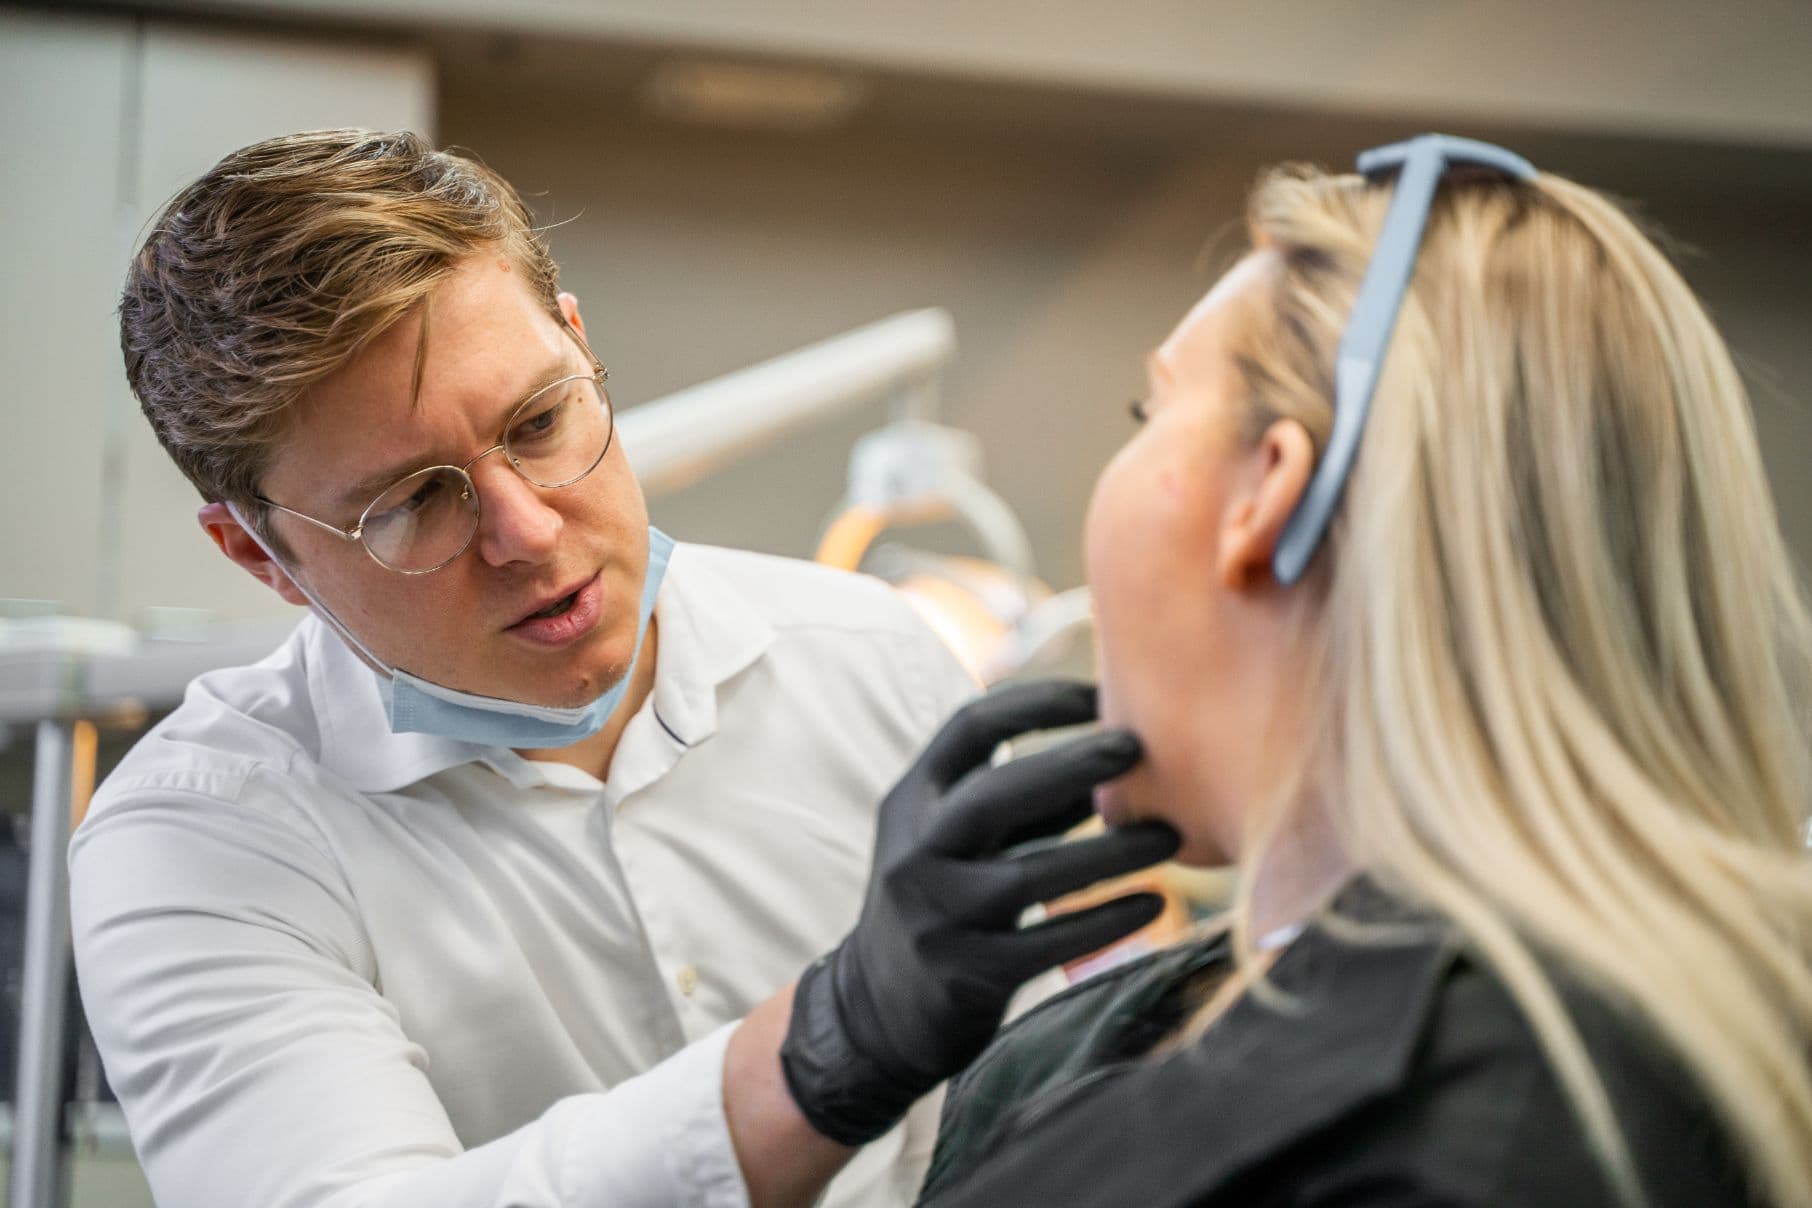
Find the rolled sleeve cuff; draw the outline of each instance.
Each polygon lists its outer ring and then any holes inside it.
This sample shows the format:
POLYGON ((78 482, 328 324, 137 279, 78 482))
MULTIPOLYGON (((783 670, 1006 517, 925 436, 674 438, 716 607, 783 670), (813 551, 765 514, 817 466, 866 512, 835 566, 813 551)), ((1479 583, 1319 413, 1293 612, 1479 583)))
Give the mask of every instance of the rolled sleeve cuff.
POLYGON ((565 1202, 589 1208, 669 1208, 676 1205, 701 1208, 748 1208, 748 1195, 733 1148, 723 1105, 723 1067, 728 1041, 737 1024, 729 1024, 602 1097, 588 1099, 586 1117, 570 1132, 564 1165, 565 1202), (599 1161, 602 1151, 612 1154, 611 1161, 599 1161))

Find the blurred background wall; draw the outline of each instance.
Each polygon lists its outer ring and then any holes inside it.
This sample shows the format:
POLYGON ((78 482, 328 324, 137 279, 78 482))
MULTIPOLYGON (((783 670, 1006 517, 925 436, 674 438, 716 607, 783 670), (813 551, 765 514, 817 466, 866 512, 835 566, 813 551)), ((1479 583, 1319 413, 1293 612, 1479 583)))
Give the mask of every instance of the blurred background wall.
MULTIPOLYGON (((1140 361, 1237 248, 1242 195, 1261 165, 1289 157, 1345 166, 1358 148, 1430 127, 1506 141, 1543 167, 1621 192, 1670 233, 1749 373, 1773 481, 1802 560, 1812 567, 1812 485, 1799 470, 1812 452, 1812 238, 1812 5, 1796 0, 1710 6, 1685 0, 1423 0, 1266 2, 878 0, 856 6, 808 0, 217 0, 0 7, 0 91, 6 114, 0 367, 8 383, 0 448, 0 596, 55 599, 64 610, 137 622, 149 605, 255 616, 285 607, 217 557, 193 524, 194 493, 163 460, 124 388, 110 312, 130 243, 167 194, 233 145, 291 128, 342 123, 419 126, 484 158, 531 196, 626 407, 902 308, 942 304, 955 314, 960 350, 942 389, 944 419, 982 437, 989 479, 1028 526, 1043 575, 1058 587, 1080 581, 1079 522, 1095 472, 1130 430, 1124 403, 1141 388, 1140 361)), ((850 441, 885 418, 880 402, 654 504, 655 520, 680 537, 807 555, 842 484, 850 441)))

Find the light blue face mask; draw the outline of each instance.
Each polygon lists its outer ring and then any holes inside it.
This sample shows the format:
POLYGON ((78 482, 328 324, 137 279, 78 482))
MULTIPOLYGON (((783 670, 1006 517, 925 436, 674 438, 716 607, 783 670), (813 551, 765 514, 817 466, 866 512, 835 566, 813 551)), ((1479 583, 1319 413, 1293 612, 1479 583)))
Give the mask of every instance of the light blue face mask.
POLYGON ((640 602, 635 650, 629 671, 611 688, 588 705, 570 708, 542 706, 458 691, 392 668, 389 680, 379 679, 393 732, 424 733, 476 743, 525 749, 565 747, 596 734, 621 702, 631 683, 674 543, 672 539, 650 525, 648 563, 640 602))
POLYGON ((639 606, 637 638, 630 668, 617 684, 589 704, 570 708, 545 706, 464 692, 417 677, 377 658, 266 545, 234 507, 230 509, 246 531, 291 578, 321 616, 376 671, 393 733, 422 733, 479 744, 525 749, 565 747, 596 734, 621 702, 631 683, 674 544, 670 537, 650 525, 647 567, 639 606))

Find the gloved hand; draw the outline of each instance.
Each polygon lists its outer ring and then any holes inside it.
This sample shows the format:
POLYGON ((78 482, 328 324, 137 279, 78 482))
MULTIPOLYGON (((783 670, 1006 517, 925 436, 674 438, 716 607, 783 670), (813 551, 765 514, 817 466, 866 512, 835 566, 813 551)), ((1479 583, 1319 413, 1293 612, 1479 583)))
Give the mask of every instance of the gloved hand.
POLYGON ((1016 924, 1028 907, 1165 859, 1176 851, 1179 838, 1163 823, 1137 824, 1086 839, 1012 852, 1019 843, 1060 834, 1090 816, 1093 786, 1127 772, 1141 757, 1136 739, 1124 732, 1098 732, 993 768, 986 763, 998 744, 1026 731, 1085 723, 1096 717, 1095 689, 1081 683, 1043 682, 1008 687, 968 704, 947 723, 881 804, 871 881, 857 925, 835 950, 813 964, 799 980, 781 1058, 790 1093, 816 1131, 846 1145, 860 1145, 886 1131, 917 1099, 973 1060, 997 1030, 1014 990, 1037 973, 1100 948, 1154 920, 1163 903, 1154 893, 1133 894, 1023 928, 1016 924))

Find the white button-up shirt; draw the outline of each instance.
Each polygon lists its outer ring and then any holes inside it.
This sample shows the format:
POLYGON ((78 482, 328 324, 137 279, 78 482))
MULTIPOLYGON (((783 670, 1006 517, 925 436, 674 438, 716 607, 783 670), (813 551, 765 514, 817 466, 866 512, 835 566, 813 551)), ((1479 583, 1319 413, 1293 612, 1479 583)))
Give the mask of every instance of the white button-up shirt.
MULTIPOLYGON (((836 943, 853 923, 865 889, 877 803, 934 729, 976 687, 951 656, 884 584, 792 561, 681 545, 658 597, 659 646, 653 691, 623 732, 605 783, 565 764, 529 761, 508 750, 388 730, 374 675, 313 617, 263 663, 200 677, 178 709, 137 745, 103 786, 71 844, 73 924, 80 981, 90 1021, 156 1198, 172 1208, 734 1205, 747 1201, 723 1119, 720 1070, 730 1025, 836 943)), ((928 1103, 859 1156, 831 1188, 832 1204, 910 1203, 934 1138, 936 1105, 928 1103)))

